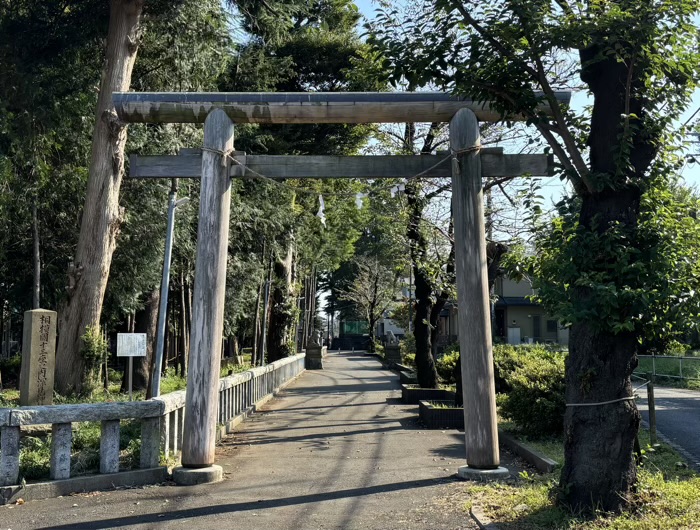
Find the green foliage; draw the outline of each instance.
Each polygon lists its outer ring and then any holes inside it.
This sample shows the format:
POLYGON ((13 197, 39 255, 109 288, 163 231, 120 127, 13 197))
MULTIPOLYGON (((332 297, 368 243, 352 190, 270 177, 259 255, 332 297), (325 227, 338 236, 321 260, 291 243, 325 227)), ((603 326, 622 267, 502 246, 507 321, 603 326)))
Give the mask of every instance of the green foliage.
POLYGON ((51 453, 50 444, 50 437, 42 438, 35 436, 27 436, 22 438, 20 449, 20 476, 26 480, 41 479, 45 479, 49 477, 49 466, 51 453))
POLYGON ((403 364, 410 367, 415 371, 416 366, 415 359, 415 353, 402 353, 402 364, 403 364))
POLYGON ((536 345, 517 346, 506 344, 497 344, 493 346, 495 385, 496 393, 506 393, 512 388, 508 382, 508 377, 513 373, 515 369, 523 365, 523 357, 531 350, 539 351, 544 346, 536 345))
POLYGON ((175 367, 170 366, 166 370, 166 374, 161 380, 161 394, 165 394, 186 389, 187 379, 176 372, 175 367))
POLYGON ((696 217, 700 201, 687 190, 677 187, 655 187, 643 196, 635 245, 631 243, 632 234, 626 226, 615 224, 602 231, 592 231, 581 226, 577 220, 579 204, 575 201, 560 204, 559 215, 547 230, 543 230, 536 240, 537 254, 531 260, 531 268, 540 301, 565 324, 587 321, 596 329, 615 332, 633 331, 639 334, 642 343, 658 340, 666 342, 696 327, 700 310, 700 227, 696 217), (599 260, 600 255, 610 256, 607 260, 599 260), (592 296, 580 297, 581 290, 592 296))
POLYGON ((400 344, 400 349, 402 356, 411 354, 415 354, 415 338, 413 334, 407 332, 404 336, 400 341, 399 346, 400 344))
POLYGON ((19 380, 21 367, 21 362, 22 358, 21 355, 16 355, 6 359, 0 359, 0 374, 2 374, 2 381, 5 386, 12 381, 18 384, 19 380))
POLYGON ((691 348, 688 344, 681 342, 677 340, 670 340, 666 346, 665 355, 684 356, 688 354, 691 348))
POLYGON ((454 371, 458 363, 460 354, 458 349, 449 349, 436 359, 436 368, 439 375, 443 382, 450 384, 455 384, 454 371))
POLYGON ((564 354, 530 349, 519 356, 518 363, 512 370, 505 373, 504 379, 510 390, 505 394, 499 394, 498 399, 501 415, 505 418, 513 421, 522 432, 531 437, 543 437, 560 434, 563 429, 563 420, 565 404, 564 354))
POLYGON ((80 352, 82 357, 88 362, 93 364, 102 360, 107 350, 107 343, 99 327, 95 326, 86 328, 85 332, 81 337, 81 342, 82 346, 80 352))

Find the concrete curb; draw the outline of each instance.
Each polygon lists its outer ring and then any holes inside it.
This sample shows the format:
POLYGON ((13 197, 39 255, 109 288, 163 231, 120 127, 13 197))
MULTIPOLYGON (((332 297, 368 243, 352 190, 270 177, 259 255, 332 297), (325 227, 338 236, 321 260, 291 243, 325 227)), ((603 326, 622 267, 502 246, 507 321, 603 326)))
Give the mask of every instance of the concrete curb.
POLYGON ((509 434, 499 429, 499 439, 502 444, 511 451, 535 467, 540 473, 551 473, 561 464, 543 455, 521 442, 517 440, 509 434))
POLYGON ((495 525, 480 509, 475 507, 471 507, 469 511, 470 515, 475 522, 481 530, 499 530, 498 526, 495 525))
POLYGON ((158 468, 141 469, 110 474, 87 475, 60 480, 38 483, 27 484, 23 487, 17 486, 0 487, 0 505, 13 503, 20 498, 26 501, 46 499, 70 494, 102 490, 108 490, 120 487, 130 487, 161 483, 169 480, 169 475, 167 467, 163 466, 158 468))

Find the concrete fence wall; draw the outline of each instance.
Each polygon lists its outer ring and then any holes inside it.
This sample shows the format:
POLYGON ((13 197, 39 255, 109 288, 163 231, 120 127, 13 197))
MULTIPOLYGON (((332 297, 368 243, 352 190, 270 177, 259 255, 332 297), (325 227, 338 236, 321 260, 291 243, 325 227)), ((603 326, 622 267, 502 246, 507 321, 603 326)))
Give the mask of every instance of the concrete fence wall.
MULTIPOLYGON (((146 473, 144 477, 163 477, 165 468, 159 467, 161 455, 176 456, 180 453, 183 432, 186 391, 182 390, 146 401, 42 406, 11 408, 0 408, 0 487, 19 488, 20 474, 20 435, 23 427, 35 425, 51 425, 50 479, 70 483, 73 423, 88 421, 101 423, 99 475, 108 475, 108 484, 119 484, 118 475, 128 475, 132 479, 136 476, 133 471, 120 472, 119 465, 120 420, 141 419, 141 433, 140 470, 161 469, 160 473, 146 473)), ((221 435, 228 432, 258 405, 265 401, 304 370, 304 353, 220 379, 218 415, 221 435)), ((56 494, 66 494, 71 488, 68 483, 65 488, 52 490, 56 494)), ((6 493, 0 496, 0 505, 9 498, 6 493)), ((160 480, 140 479, 139 483, 156 482, 160 480)), ((94 489, 101 487, 98 480, 94 489)), ((84 477, 79 484, 87 482, 84 477)))

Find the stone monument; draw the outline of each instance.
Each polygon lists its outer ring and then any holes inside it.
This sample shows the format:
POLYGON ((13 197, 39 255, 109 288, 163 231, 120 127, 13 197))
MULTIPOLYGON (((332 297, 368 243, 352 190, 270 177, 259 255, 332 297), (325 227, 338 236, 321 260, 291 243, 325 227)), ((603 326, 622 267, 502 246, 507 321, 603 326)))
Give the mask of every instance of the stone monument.
POLYGON ((41 405, 51 405, 53 398, 57 317, 57 312, 41 309, 25 311, 24 317, 22 355, 20 382, 20 406, 41 405))
POLYGON ((385 361, 390 364, 400 364, 402 361, 400 347, 399 342, 397 338, 392 331, 388 331, 385 335, 386 339, 385 350, 384 348, 385 356, 385 361))
POLYGON ((308 369, 323 369, 323 359, 327 354, 327 348, 323 344, 322 334, 320 330, 315 330, 312 335, 309 342, 306 347, 305 368, 308 369))

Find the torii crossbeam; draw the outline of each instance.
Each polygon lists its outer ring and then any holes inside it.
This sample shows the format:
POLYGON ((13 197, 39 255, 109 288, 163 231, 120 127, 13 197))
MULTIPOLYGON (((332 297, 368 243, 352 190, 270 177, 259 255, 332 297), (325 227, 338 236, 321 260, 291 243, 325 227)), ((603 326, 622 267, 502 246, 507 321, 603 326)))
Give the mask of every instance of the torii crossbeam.
MULTIPOLYGON (((320 179, 353 178, 375 179, 384 178, 410 178, 420 174, 421 178, 446 178, 452 175, 451 163, 446 153, 433 155, 381 155, 359 156, 306 156, 284 155, 250 155, 235 153, 231 156, 235 162, 229 172, 232 177, 254 177, 259 174, 271 178, 307 178, 320 179)), ((130 155, 129 178, 201 178, 201 149, 181 149, 179 155, 151 156, 130 155)), ((504 154, 502 148, 485 148, 480 151, 483 177, 514 177, 526 175, 542 176, 552 174, 554 164, 552 155, 534 154, 504 154)))
MULTIPOLYGON (((500 169, 507 176, 523 173, 549 174, 553 162, 543 155, 504 155, 480 149, 479 121, 499 121, 503 119, 490 104, 476 102, 442 93, 114 93, 113 99, 118 117, 126 122, 159 123, 204 123, 204 146, 200 156, 136 157, 132 177, 201 177, 200 205, 192 321, 190 364, 180 474, 214 465, 219 353, 222 336, 230 199, 230 178, 252 170, 271 178, 323 178, 329 175, 362 178, 409 177, 426 170, 431 177, 451 176, 456 266, 467 465, 458 469, 460 477, 504 477, 509 472, 500 468, 486 258, 482 177, 500 169), (399 159, 367 161, 367 157, 310 157, 317 162, 302 170, 298 157, 272 157, 246 156, 233 165, 223 154, 233 152, 233 123, 342 123, 441 122, 450 121, 450 147, 455 163, 430 167, 439 160, 421 156, 405 157, 402 169, 391 168, 399 159), (201 169, 198 174, 195 159, 201 160, 201 169)), ((556 93, 558 101, 568 103, 571 93, 556 93)), ((204 482, 218 475, 214 473, 200 473, 204 482)), ((180 482, 192 485, 191 475, 180 482)))

